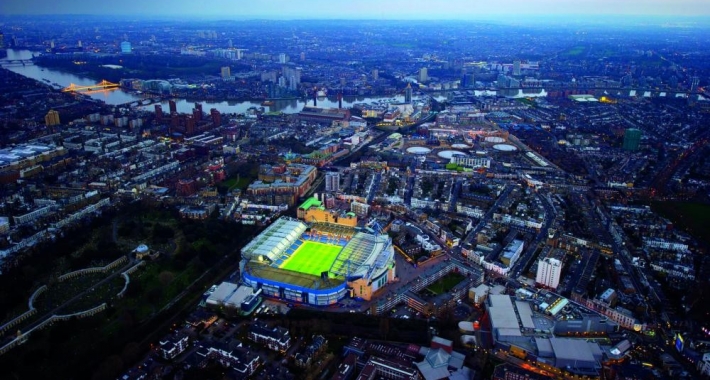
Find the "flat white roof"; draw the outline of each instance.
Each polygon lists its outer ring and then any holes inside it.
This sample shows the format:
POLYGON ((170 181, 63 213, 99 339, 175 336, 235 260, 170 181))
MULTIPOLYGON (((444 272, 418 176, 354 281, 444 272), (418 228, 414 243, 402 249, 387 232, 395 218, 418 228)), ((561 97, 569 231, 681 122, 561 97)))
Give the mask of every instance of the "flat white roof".
POLYGON ((581 339, 559 338, 552 338, 550 340, 555 356, 557 360, 564 360, 582 362, 594 362, 596 361, 593 355, 592 350, 587 341, 581 339))
MULTIPOLYGON (((490 304, 489 308, 490 318, 493 329, 498 329, 501 334, 503 334, 502 330, 516 330, 520 334, 519 330, 520 328, 515 310, 514 310, 512 301, 510 297, 506 295, 500 295, 492 294, 488 297, 490 304)), ((505 335, 509 335, 507 332, 505 335)))
POLYGON ((534 329, 535 327, 534 323, 532 319, 532 311, 529 302, 521 301, 514 301, 521 321, 524 328, 534 329))
POLYGON ((232 283, 226 282, 222 282, 217 288, 208 298, 206 302, 209 304, 218 305, 224 303, 237 289, 237 285, 232 283))
POLYGON ((224 303, 228 305, 234 306, 238 307, 247 297, 253 294, 254 289, 248 286, 242 285, 234 292, 229 297, 224 303))

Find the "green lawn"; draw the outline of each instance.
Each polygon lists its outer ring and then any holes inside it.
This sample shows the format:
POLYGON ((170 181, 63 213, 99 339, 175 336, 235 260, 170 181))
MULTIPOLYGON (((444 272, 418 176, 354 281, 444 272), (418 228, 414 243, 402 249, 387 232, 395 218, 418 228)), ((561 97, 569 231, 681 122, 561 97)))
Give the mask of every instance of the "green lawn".
POLYGON ((430 285, 424 289, 428 290, 435 295, 437 295, 445 293, 452 289, 455 286, 465 279, 465 276, 459 273, 451 272, 430 285))
POLYGON ((579 56, 580 55, 586 51, 586 47, 582 46, 575 46, 561 53, 562 56, 571 57, 579 56))
POLYGON ((251 182, 250 178, 240 178, 239 180, 235 177, 234 177, 222 182, 222 186, 226 187, 228 190, 232 190, 235 188, 243 189, 247 187, 250 183, 251 182))
POLYGON ((289 259, 280 266, 279 268, 318 276, 324 271, 328 271, 343 247, 316 242, 305 241, 289 259))

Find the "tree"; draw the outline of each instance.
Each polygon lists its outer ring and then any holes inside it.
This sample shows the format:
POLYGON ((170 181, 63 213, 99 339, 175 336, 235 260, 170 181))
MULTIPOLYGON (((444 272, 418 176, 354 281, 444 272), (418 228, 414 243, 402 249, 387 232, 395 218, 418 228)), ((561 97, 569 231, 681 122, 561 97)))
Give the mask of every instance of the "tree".
POLYGON ((152 233, 152 237, 155 244, 163 244, 167 242, 174 237, 174 232, 172 228, 164 226, 160 223, 156 223, 153 227, 152 233))
POLYGON ((123 369, 124 363, 120 356, 116 355, 112 355, 105 360, 94 374, 92 378, 93 380, 114 379, 118 377, 121 373, 123 369))
POLYGON ((174 281, 175 276, 173 272, 167 271, 163 271, 158 275, 160 283, 164 286, 167 286, 174 281))
POLYGON ((138 360, 141 351, 138 343, 134 342, 129 342, 124 348, 121 355, 122 360, 126 363, 132 363, 138 360))
POLYGON ((155 304, 160 301, 160 300, 163 296, 163 289, 159 287, 155 287, 155 288, 149 290, 146 294, 146 299, 153 304, 155 304))

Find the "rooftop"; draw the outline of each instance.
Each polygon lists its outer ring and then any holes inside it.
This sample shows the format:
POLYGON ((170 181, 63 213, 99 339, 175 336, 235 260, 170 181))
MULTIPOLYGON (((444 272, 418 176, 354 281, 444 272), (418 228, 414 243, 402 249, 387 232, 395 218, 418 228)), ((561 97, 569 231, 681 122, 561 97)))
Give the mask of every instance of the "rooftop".
POLYGON ((581 339, 561 338, 552 338, 550 341, 555 356, 558 361, 563 360, 583 362, 594 362, 595 358, 592 353, 591 347, 587 341, 581 339))
POLYGON ((245 272, 258 278, 280 284, 287 283, 306 289, 312 289, 316 290, 325 289, 331 289, 340 285, 345 281, 335 278, 329 278, 323 281, 320 276, 316 276, 298 272, 275 268, 268 265, 264 265, 256 263, 248 263, 245 268, 245 272))
POLYGON ((499 329, 497 330, 505 329, 506 331, 515 330, 519 332, 520 327, 516 313, 510 296, 507 295, 491 294, 488 296, 489 306, 488 308, 493 329, 499 329))

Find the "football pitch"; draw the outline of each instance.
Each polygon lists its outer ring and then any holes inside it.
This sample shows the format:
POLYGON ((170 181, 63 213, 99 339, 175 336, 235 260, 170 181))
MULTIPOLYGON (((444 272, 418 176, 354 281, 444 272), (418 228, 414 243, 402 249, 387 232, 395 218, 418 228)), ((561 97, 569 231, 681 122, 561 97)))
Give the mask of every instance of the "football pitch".
POLYGON ((342 248, 341 246, 327 244, 309 241, 305 241, 279 268, 312 275, 319 276, 324 271, 328 271, 340 252, 342 248))

